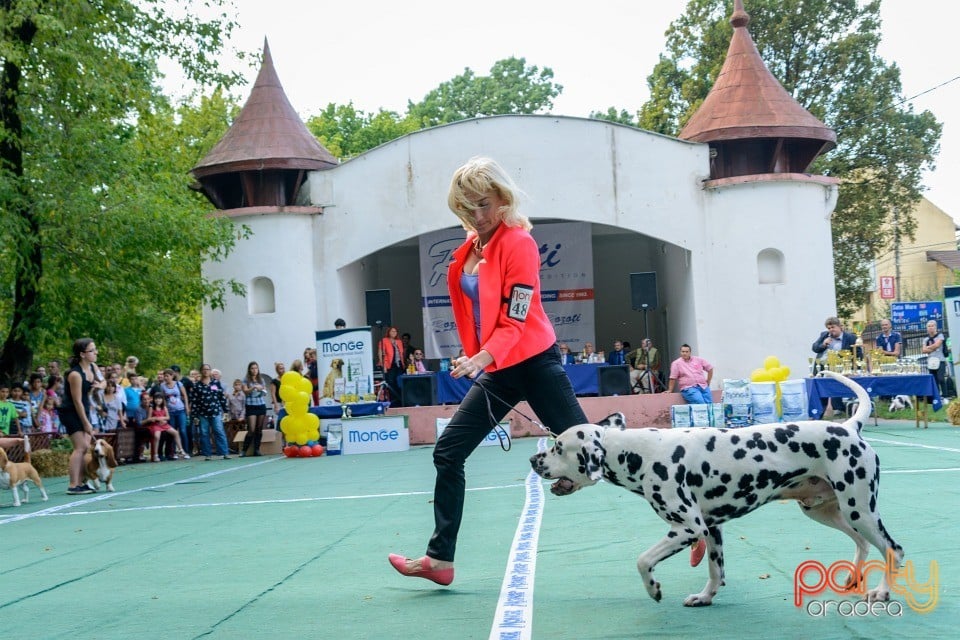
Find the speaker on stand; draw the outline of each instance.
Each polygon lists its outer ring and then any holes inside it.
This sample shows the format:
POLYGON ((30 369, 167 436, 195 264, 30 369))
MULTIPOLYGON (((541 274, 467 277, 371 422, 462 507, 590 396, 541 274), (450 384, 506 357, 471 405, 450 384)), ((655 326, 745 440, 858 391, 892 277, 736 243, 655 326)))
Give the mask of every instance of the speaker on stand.
MULTIPOLYGON (((631 304, 633 310, 643 312, 644 328, 644 339, 649 338, 648 311, 658 309, 658 298, 656 272, 638 272, 630 274, 631 304)), ((651 391, 656 392, 659 381, 651 370, 648 362, 643 375, 651 377, 650 386, 651 391)))

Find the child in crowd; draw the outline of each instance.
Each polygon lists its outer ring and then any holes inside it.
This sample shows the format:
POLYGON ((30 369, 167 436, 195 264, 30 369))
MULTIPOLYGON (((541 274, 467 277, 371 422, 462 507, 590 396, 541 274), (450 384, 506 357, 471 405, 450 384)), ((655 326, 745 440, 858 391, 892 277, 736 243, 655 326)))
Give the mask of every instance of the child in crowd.
POLYGON ((41 433, 57 433, 59 430, 59 420, 56 408, 55 396, 48 396, 45 397, 37 414, 37 425, 41 433))
POLYGON ((25 434, 33 431, 33 427, 32 410, 29 399, 25 397, 23 384, 17 383, 12 386, 10 393, 11 393, 10 402, 15 406, 20 427, 21 433, 25 434))
MULTIPOLYGON (((189 459, 190 457, 184 450, 181 443, 179 432, 169 424, 169 413, 166 407, 166 396, 161 392, 154 394, 150 416, 142 424, 149 427, 153 438, 154 451, 159 451, 160 441, 161 435, 165 432, 172 436, 176 445, 177 455, 182 459, 189 459)), ((154 455, 151 462, 160 462, 159 455, 154 455)))
POLYGON ((233 383, 233 391, 228 397, 228 408, 230 420, 245 420, 245 411, 246 397, 243 391, 243 381, 239 379, 235 379, 233 383))
POLYGON ((141 396, 145 391, 144 378, 134 373, 127 378, 128 385, 122 390, 126 398, 125 409, 127 422, 127 426, 134 427, 140 424, 141 416, 141 396))
POLYGON ((9 400, 10 388, 8 384, 4 383, 0 383, 0 434, 7 435, 21 433, 18 419, 16 406, 9 400))

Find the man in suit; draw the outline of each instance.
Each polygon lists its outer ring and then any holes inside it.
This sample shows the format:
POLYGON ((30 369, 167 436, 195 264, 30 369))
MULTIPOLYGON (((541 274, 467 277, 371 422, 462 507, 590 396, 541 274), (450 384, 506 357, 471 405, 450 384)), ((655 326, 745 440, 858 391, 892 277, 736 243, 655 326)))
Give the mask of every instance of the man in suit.
POLYGON ((564 342, 559 342, 558 346, 560 353, 561 365, 570 365, 575 364, 575 359, 574 355, 570 351, 568 345, 564 342))
MULTIPOLYGON (((856 349, 856 335, 843 330, 840 320, 836 317, 830 316, 825 321, 825 329, 812 344, 812 349, 817 355, 817 368, 821 369, 826 366, 827 358, 830 351, 838 352, 842 350, 850 350, 857 349, 857 358, 862 358, 862 347, 856 349)), ((843 398, 831 398, 831 405, 835 412, 843 410, 843 398)), ((827 403, 824 399, 824 409, 827 403)))
POLYGON ((621 340, 614 340, 613 349, 607 356, 607 365, 620 365, 627 364, 627 354, 623 348, 623 344, 621 340))

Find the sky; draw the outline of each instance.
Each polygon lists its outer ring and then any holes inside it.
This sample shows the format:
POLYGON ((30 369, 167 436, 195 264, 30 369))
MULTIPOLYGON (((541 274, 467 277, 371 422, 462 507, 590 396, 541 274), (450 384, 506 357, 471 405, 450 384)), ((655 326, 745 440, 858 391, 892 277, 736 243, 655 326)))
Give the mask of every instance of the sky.
MULTIPOLYGON (((554 102, 553 114, 584 117, 612 106, 635 114, 649 97, 646 81, 666 43, 664 33, 671 22, 683 13, 687 0, 597 0, 587 3, 561 3, 554 0, 491 0, 465 5, 447 0, 367 1, 293 0, 235 0, 237 27, 228 45, 234 50, 259 51, 267 37, 277 72, 290 102, 304 120, 320 112, 329 103, 348 104, 369 114, 382 108, 404 113, 408 101, 419 102, 426 93, 470 68, 477 75, 487 75, 494 62, 511 56, 525 58, 527 65, 551 68, 563 91, 554 102)), ((881 58, 900 67, 904 98, 928 92, 909 101, 917 112, 929 109, 944 126, 936 169, 924 175, 925 197, 960 222, 960 58, 955 51, 955 24, 942 15, 951 3, 946 0, 883 0, 881 58)), ((241 71, 249 84, 237 93, 244 100, 258 72, 226 55, 220 62, 226 68, 241 71)), ((744 0, 745 8, 750 12, 750 0, 744 0)))

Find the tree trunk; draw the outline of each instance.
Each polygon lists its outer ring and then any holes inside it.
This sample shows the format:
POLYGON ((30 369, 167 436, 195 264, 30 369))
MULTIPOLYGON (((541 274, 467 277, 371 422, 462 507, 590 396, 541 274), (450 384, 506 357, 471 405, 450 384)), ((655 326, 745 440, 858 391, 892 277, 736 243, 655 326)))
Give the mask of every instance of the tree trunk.
MULTIPOLYGON (((0 129, 6 133, 0 140, 0 169, 12 175, 15 187, 11 198, 6 202, 0 203, 10 217, 14 230, 13 250, 17 257, 12 320, 0 354, 0 377, 7 381, 24 380, 32 367, 33 351, 30 338, 39 323, 39 288, 42 265, 39 225, 24 185, 23 142, 23 123, 21 118, 19 101, 22 73, 20 66, 7 57, 0 72, 0 129)), ((10 30, 21 51, 27 51, 36 32, 36 25, 29 19, 10 30)), ((7 10, 12 8, 13 0, 3 0, 0 4, 7 10)))

